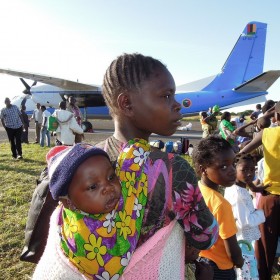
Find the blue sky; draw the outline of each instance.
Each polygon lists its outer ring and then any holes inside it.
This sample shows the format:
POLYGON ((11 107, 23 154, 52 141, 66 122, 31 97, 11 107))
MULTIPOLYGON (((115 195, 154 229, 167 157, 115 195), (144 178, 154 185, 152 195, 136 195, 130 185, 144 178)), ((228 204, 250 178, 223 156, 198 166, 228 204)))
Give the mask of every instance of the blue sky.
MULTIPOLYGON (((219 1, 201 1, 197 0, 191 1, 144 0, 140 1, 122 0, 115 1, 77 0, 24 0, 10 0, 1 2, 0 17, 0 68, 8 68, 32 72, 79 81, 84 83, 101 84, 105 70, 114 58, 124 52, 138 52, 158 58, 166 64, 173 75, 177 85, 182 84, 217 74, 220 70, 239 36, 248 22, 253 21, 267 22, 268 26, 264 70, 280 70, 280 38, 279 34, 280 20, 279 14, 280 4, 279 0, 263 1, 219 1)), ((6 96, 16 96, 24 89, 18 78, 0 75, 0 102, 6 96)), ((280 84, 280 79, 270 88, 268 98, 279 100, 280 84)))

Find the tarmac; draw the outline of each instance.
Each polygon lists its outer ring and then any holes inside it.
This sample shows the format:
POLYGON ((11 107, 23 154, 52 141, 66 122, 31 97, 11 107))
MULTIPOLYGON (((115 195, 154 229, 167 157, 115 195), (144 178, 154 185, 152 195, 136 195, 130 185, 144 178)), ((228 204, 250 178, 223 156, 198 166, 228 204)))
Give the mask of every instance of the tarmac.
MULTIPOLYGON (((103 120, 98 119, 94 120, 90 120, 91 124, 92 122, 94 133, 85 133, 85 137, 84 142, 95 144, 104 140, 113 134, 114 130, 114 125, 112 120, 103 120)), ((151 135, 150 140, 151 141, 158 139, 164 142, 169 141, 175 141, 180 140, 181 137, 185 137, 189 139, 190 143, 194 145, 201 139, 202 135, 201 124, 197 121, 192 122, 192 128, 190 131, 184 130, 177 130, 176 133, 171 136, 165 137, 167 136, 161 136, 154 134, 151 135)), ((29 142, 32 143, 35 141, 35 134, 34 123, 31 120, 29 130, 29 142)), ((8 140, 6 132, 0 122, 0 143, 8 142, 8 140)), ((51 137, 51 144, 54 145, 55 137, 51 137)), ((189 122, 182 121, 182 126, 186 126, 189 122)))

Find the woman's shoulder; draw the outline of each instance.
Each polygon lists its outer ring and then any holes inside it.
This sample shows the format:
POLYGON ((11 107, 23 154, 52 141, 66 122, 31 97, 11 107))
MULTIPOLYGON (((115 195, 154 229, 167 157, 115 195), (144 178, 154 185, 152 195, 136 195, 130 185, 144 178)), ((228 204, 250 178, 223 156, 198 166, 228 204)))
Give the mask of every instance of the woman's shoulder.
POLYGON ((167 170, 171 172, 172 176, 172 185, 174 189, 178 189, 185 188, 187 182, 188 183, 193 185, 197 185, 197 179, 194 170, 190 165, 184 158, 177 154, 163 152, 159 150, 155 150, 150 153, 149 159, 150 157, 152 164, 159 161, 159 160, 163 162, 167 170))
POLYGON ((121 150, 123 143, 118 140, 113 136, 111 136, 109 137, 103 141, 100 142, 95 145, 96 147, 104 150, 109 156, 112 162, 116 161, 117 158, 121 150))
POLYGON ((172 163, 172 171, 173 181, 174 185, 177 184, 183 185, 187 183, 194 185, 192 186, 197 186, 198 184, 196 175, 194 170, 187 160, 185 160, 182 156, 178 155, 174 155, 174 157, 172 163))
POLYGON ((179 169, 184 169, 185 171, 189 170, 189 169, 193 171, 193 170, 188 161, 178 154, 170 153, 163 152, 159 150, 152 150, 152 151, 149 156, 152 161, 156 161, 156 160, 160 159, 166 162, 167 163, 176 171, 179 169))

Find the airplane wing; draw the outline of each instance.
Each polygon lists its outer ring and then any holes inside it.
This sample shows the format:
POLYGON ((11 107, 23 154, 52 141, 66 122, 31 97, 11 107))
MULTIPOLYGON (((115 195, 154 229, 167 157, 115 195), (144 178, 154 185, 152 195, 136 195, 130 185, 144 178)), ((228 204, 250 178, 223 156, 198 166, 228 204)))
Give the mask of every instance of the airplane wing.
POLYGON ((38 74, 24 72, 12 70, 10 69, 0 69, 0 73, 7 74, 13 76, 24 78, 43 83, 55 86, 62 88, 66 90, 71 90, 76 91, 74 90, 81 91, 99 91, 102 89, 98 86, 94 85, 90 85, 77 82, 49 76, 38 74))
POLYGON ((217 75, 213 75, 213 76, 208 77, 191 82, 187 83, 182 85, 176 86, 176 91, 179 92, 183 91, 184 92, 200 91, 201 90, 207 85, 213 81, 216 76, 217 75))
POLYGON ((242 84, 234 89, 237 92, 262 92, 267 91, 267 90, 280 76, 280 70, 272 70, 263 73, 248 81, 242 84))

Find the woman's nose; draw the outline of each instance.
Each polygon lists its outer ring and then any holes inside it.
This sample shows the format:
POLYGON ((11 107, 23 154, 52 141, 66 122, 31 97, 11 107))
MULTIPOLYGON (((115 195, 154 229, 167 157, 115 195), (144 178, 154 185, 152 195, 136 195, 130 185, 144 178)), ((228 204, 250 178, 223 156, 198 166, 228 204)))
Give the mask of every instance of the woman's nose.
POLYGON ((175 111, 180 111, 181 109, 181 104, 179 102, 178 103, 174 97, 174 106, 173 104, 174 108, 175 111))

